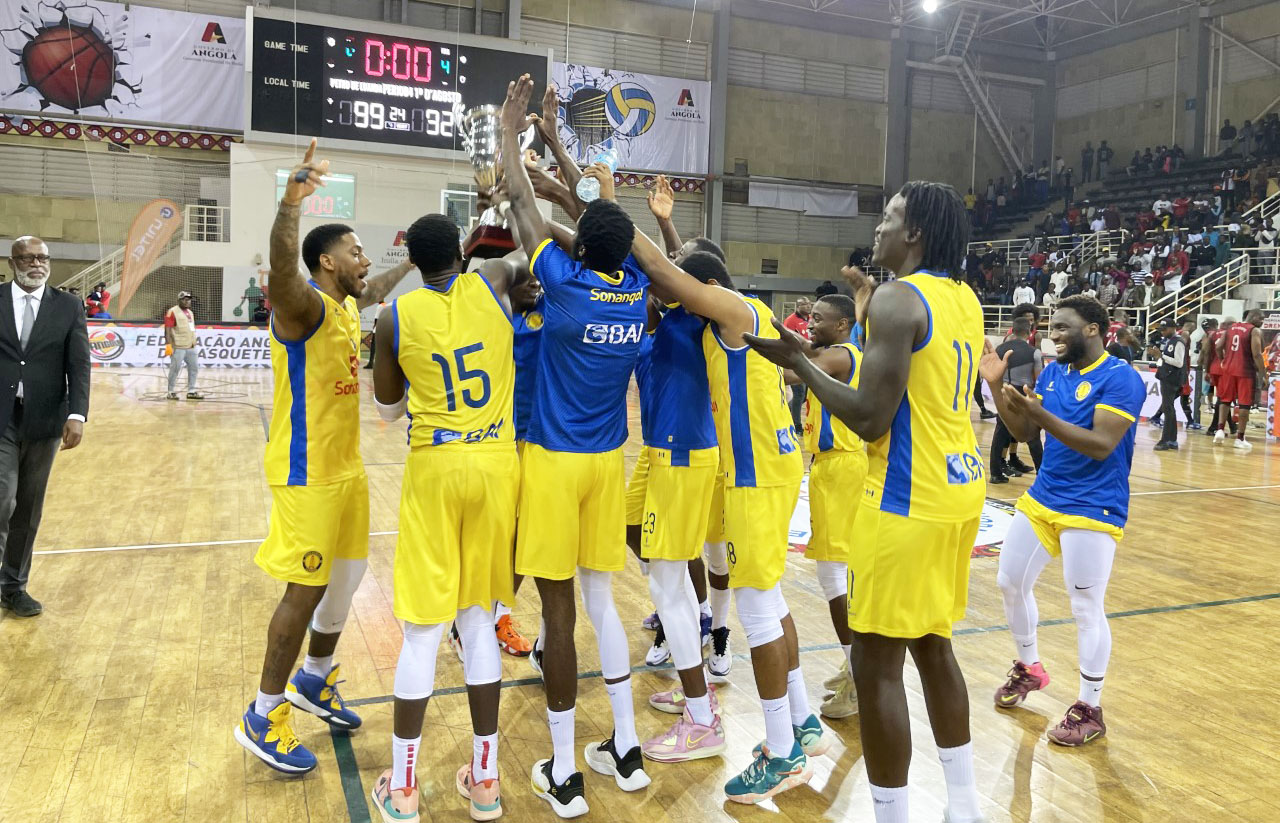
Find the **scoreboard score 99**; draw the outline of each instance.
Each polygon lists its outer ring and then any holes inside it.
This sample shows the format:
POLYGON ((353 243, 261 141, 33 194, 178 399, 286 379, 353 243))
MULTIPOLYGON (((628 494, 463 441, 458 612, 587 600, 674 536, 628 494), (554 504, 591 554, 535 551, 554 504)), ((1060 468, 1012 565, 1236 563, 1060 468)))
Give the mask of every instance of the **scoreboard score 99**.
POLYGON ((548 70, 547 52, 513 43, 497 49, 473 44, 490 38, 450 37, 450 41, 419 39, 267 17, 258 12, 253 17, 250 111, 251 132, 420 148, 428 154, 463 149, 455 120, 455 106, 460 105, 464 111, 483 104, 502 105, 508 82, 526 72, 535 78, 541 96, 548 70))

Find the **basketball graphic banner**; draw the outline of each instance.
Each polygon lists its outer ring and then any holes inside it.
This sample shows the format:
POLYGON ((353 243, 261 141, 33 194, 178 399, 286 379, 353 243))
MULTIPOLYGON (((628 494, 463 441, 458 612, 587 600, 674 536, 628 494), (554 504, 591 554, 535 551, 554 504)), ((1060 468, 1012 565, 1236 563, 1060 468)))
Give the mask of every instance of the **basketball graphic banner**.
POLYGON ((552 73, 560 103, 559 131, 562 142, 579 163, 586 164, 610 146, 619 152, 619 169, 706 175, 709 149, 711 83, 703 81, 634 73, 556 62, 552 73))
POLYGON ((243 131, 244 20, 91 0, 29 0, 0 3, 0 111, 69 119, 177 126, 218 131, 243 131))
POLYGON ((157 199, 144 206, 132 224, 125 246, 120 288, 115 308, 118 313, 122 313, 144 278, 150 273, 160 255, 182 222, 181 212, 176 204, 166 199, 157 199))

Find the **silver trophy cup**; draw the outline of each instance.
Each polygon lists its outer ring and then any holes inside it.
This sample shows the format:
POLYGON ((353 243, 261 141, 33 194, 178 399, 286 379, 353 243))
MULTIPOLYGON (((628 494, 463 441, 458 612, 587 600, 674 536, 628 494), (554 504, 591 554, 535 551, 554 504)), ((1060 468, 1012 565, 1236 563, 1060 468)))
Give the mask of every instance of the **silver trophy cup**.
MULTIPOLYGON (((502 130, 499 107, 491 105, 482 105, 465 112, 460 102, 454 108, 456 128, 473 167, 477 188, 487 193, 496 187, 498 179, 502 130)), ((470 256, 490 257, 504 254, 514 248, 514 242, 502 216, 492 206, 480 216, 476 230, 469 237, 464 250, 470 256)), ((535 129, 531 126, 520 137, 519 143, 521 152, 531 144, 535 129)))

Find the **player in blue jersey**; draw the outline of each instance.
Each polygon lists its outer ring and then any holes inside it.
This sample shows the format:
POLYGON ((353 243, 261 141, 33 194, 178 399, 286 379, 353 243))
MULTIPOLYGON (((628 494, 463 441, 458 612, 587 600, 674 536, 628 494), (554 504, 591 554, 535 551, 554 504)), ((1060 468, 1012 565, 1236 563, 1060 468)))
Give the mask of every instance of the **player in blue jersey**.
MULTIPOLYGON (((626 395, 646 322, 647 277, 628 257, 635 227, 624 211, 605 196, 584 208, 569 253, 553 241, 550 227, 537 208, 534 189, 516 140, 529 121, 526 111, 534 82, 526 75, 511 83, 502 110, 502 155, 514 224, 544 292, 538 372, 523 458, 515 571, 537 579, 545 628, 542 663, 554 757, 536 762, 531 776, 534 789, 560 817, 575 817, 588 811, 574 750, 574 710, 577 688, 574 576, 580 581, 584 605, 597 635, 602 670, 613 711, 614 731, 604 742, 588 744, 584 754, 593 770, 612 775, 620 788, 632 792, 649 784, 635 729, 627 641, 613 601, 610 578, 625 565, 624 465, 621 447, 627 438, 626 395)), ((612 174, 602 164, 591 170, 607 194, 612 194, 612 174)))
POLYGON ((1056 347, 1057 360, 1044 368, 1033 391, 1002 384, 1006 363, 991 350, 983 356, 979 370, 991 387, 1000 417, 1016 439, 1038 427, 1046 432, 1043 461, 1033 484, 1017 503, 1017 512, 1001 550, 998 580, 1018 656, 1006 682, 994 695, 997 708, 1011 708, 1050 682, 1038 655, 1036 632, 1038 612, 1033 590, 1036 578, 1053 557, 1061 556, 1065 582, 1078 632, 1080 681, 1079 698, 1048 736, 1053 743, 1079 747, 1106 734, 1099 699, 1112 644, 1103 599, 1128 513, 1129 481, 1137 421, 1145 396, 1144 384, 1131 365, 1106 353, 1103 342, 1108 322, 1105 308, 1094 299, 1077 295, 1060 301, 1051 319, 1050 338, 1056 347))

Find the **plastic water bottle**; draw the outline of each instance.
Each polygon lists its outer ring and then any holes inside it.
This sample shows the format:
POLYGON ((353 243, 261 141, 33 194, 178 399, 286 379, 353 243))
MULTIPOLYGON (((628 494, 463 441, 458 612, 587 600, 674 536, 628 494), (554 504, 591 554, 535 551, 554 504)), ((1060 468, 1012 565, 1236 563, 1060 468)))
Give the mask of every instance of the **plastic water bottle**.
MULTIPOLYGON (((598 181, 592 178, 584 176, 576 186, 576 193, 579 200, 585 204, 598 199, 600 195, 600 185, 598 181)), ((591 163, 603 162, 608 166, 611 173, 617 171, 619 160, 618 152, 612 147, 594 157, 591 163)))

